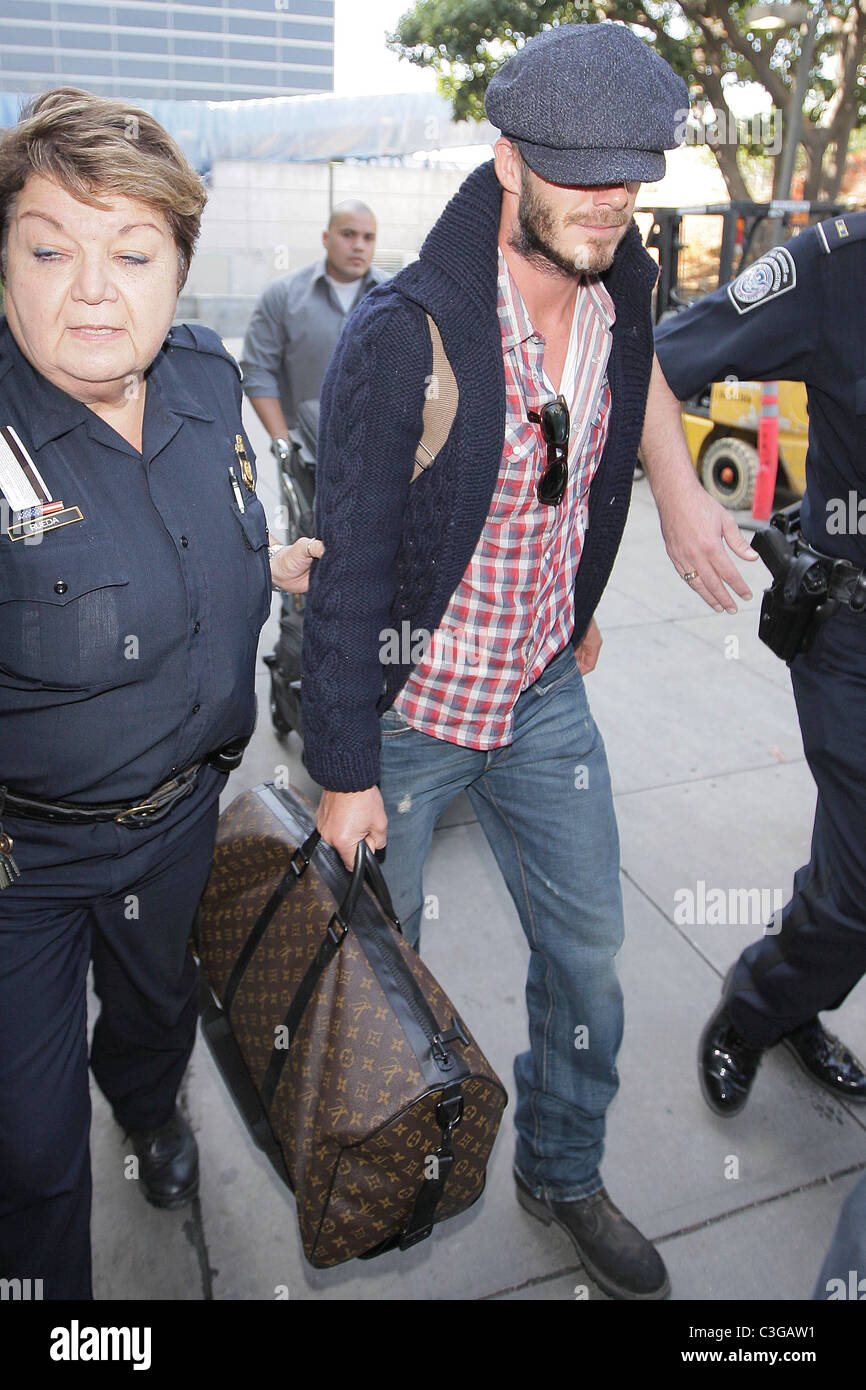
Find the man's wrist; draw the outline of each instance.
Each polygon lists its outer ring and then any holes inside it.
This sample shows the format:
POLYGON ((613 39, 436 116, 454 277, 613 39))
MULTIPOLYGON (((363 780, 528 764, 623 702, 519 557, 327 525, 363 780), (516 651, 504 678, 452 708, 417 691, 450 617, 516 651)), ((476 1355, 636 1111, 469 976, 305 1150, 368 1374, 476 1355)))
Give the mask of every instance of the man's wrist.
MULTIPOLYGON (((289 547, 282 543, 269 544, 267 550, 269 563, 272 567, 275 558, 284 550, 289 547)), ((271 577, 271 587, 272 591, 283 592, 282 586, 276 583, 272 572, 271 577)))

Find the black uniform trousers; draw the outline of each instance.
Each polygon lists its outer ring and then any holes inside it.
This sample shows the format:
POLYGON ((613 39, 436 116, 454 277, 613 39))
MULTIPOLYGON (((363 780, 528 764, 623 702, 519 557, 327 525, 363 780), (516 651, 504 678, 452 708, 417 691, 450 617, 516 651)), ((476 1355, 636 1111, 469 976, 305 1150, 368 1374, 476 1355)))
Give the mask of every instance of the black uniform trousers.
POLYGON ((781 913, 781 932, 766 936, 746 949, 737 961, 727 996, 732 1023, 752 1045, 769 1046, 821 1010, 837 1007, 866 972, 866 617, 842 608, 821 627, 811 650, 796 657, 790 669, 805 753, 818 793, 810 862, 795 873, 793 896, 781 913))
POLYGON ((223 777, 207 769, 194 796, 174 807, 161 825, 140 829, 112 825, 58 827, 4 817, 23 876, 0 894, 0 1277, 42 1279, 44 1299, 91 1299, 89 1115, 86 982, 91 959, 101 1008, 93 1033, 89 1067, 123 1129, 155 1129, 170 1119, 195 1037, 198 1008, 197 969, 188 948, 191 925, 209 871, 223 777))

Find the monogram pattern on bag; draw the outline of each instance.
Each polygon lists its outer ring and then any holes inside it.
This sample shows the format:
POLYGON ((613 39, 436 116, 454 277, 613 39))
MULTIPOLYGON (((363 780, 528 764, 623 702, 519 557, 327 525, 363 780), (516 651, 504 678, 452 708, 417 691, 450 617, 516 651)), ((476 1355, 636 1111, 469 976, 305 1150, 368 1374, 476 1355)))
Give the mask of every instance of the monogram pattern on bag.
MULTIPOLYGON (((404 1229, 420 1187, 436 1172, 429 1160, 434 1157, 442 1136, 434 1114, 438 1094, 424 1098, 367 1141, 338 1155, 327 1210, 311 1253, 311 1261, 318 1267, 330 1267, 404 1229)), ((494 1094, 496 1087, 480 1077, 465 1082, 467 1130, 459 1126, 452 1136, 455 1159, 436 1212, 437 1221, 463 1211, 477 1199, 483 1189, 486 1160, 497 1131, 502 1109, 501 1098, 494 1094), (476 1117, 482 1117, 480 1126, 474 1123, 476 1117)))
MULTIPOLYGON (((269 1117, 295 1189, 302 1240, 307 1258, 318 1267, 329 1267, 365 1252, 403 1229, 443 1135, 434 1115, 442 1091, 426 1084, 414 1052, 352 928, 318 983, 288 1053, 269 1117)), ((200 953, 205 976, 219 998, 255 923, 284 874, 298 841, 253 791, 238 797, 220 819, 212 870, 201 906, 200 953)), ((315 855, 300 881, 292 886, 258 946, 237 991, 231 1013, 232 1030, 254 1083, 260 1088, 287 1011, 300 982, 320 946, 336 904, 316 867, 315 855)), ((473 1039, 468 1046, 450 1045, 471 1074, 461 1082, 465 1111, 451 1138, 455 1159, 436 1212, 436 1221, 462 1211, 477 1198, 505 1104, 504 1088, 473 1039)), ((418 956, 383 918, 382 924, 423 993, 442 1032, 449 1028, 456 1010, 418 956)))

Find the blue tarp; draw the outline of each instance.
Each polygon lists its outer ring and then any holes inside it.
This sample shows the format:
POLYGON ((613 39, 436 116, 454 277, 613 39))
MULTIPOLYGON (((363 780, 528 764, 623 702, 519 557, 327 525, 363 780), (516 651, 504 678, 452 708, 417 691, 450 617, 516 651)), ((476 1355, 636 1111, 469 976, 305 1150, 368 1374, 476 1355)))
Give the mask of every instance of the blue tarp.
MULTIPOLYGON (((195 168, 204 173, 219 159, 325 162, 329 160, 394 158, 429 150, 493 142, 497 134, 488 123, 452 122, 449 102, 433 93, 348 98, 320 95, 223 102, 147 100, 129 103, 149 110, 173 136, 195 168)), ((0 129, 15 124, 26 97, 0 92, 0 129)))

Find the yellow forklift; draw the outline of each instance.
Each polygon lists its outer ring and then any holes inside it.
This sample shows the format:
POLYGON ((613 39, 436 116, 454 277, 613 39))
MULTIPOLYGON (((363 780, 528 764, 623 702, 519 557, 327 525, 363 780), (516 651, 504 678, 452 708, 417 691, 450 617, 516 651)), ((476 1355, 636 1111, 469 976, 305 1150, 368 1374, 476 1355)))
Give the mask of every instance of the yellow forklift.
MULTIPOLYGON (((769 218, 782 220, 787 238, 812 224, 844 211, 842 205, 834 202, 774 202, 762 204, 737 200, 727 204, 677 208, 652 209, 652 225, 646 237, 646 246, 659 252, 660 274, 656 292, 655 321, 688 307, 689 302, 681 288, 681 253, 690 240, 683 238, 683 219, 693 217, 721 219, 721 245, 711 274, 701 287, 704 294, 732 279, 758 255, 750 254, 759 227, 769 218)), ((683 405, 683 427, 695 467, 707 492, 729 509, 751 509, 758 468, 757 433, 761 407, 761 383, 732 380, 710 383, 683 405)), ((808 417, 805 385, 800 382, 779 382, 779 457, 778 486, 799 498, 805 489, 805 465, 808 437, 808 417)))

